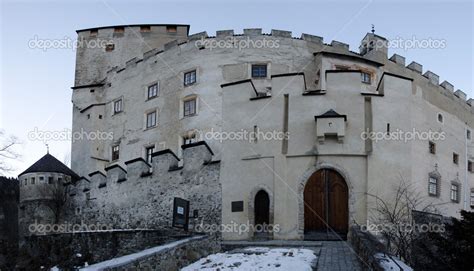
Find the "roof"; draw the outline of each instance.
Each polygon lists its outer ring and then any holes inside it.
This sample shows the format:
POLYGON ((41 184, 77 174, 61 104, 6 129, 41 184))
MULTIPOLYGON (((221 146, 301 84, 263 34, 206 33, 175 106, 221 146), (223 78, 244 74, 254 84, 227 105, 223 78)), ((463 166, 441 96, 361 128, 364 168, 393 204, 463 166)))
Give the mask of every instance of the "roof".
POLYGON ((344 118, 345 122, 347 120, 347 116, 346 115, 342 115, 338 113, 332 109, 328 110, 328 111, 321 115, 315 116, 315 119, 322 118, 344 118))
POLYGON ((48 153, 45 155, 40 159, 19 175, 20 176, 27 173, 42 172, 49 172, 62 173, 70 176, 74 179, 79 179, 79 176, 77 174, 64 164, 53 156, 48 153))

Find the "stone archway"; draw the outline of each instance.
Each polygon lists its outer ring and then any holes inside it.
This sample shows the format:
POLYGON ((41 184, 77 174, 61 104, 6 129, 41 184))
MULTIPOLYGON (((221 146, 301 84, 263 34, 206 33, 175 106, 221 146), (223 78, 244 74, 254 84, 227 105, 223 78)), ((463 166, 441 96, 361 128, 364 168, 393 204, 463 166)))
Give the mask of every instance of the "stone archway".
POLYGON ((298 234, 300 239, 304 239, 305 235, 305 214, 304 193, 306 185, 310 180, 312 175, 321 170, 326 169, 331 170, 340 175, 344 181, 347 188, 347 225, 349 226, 355 215, 355 211, 354 206, 356 199, 353 192, 353 186, 348 174, 343 168, 338 165, 330 163, 325 162, 321 162, 307 169, 302 175, 299 180, 298 193, 298 234))
MULTIPOLYGON (((273 225, 274 223, 274 205, 273 194, 269 188, 267 186, 263 185, 257 185, 251 192, 248 199, 248 212, 249 224, 251 225, 255 225, 257 221, 255 215, 256 211, 255 206, 256 202, 256 198, 259 193, 264 192, 268 197, 268 220, 268 224, 273 225)), ((249 238, 250 238, 255 236, 255 232, 251 229, 250 228, 249 238)), ((272 238, 273 236, 273 232, 269 232, 268 237, 272 238)))

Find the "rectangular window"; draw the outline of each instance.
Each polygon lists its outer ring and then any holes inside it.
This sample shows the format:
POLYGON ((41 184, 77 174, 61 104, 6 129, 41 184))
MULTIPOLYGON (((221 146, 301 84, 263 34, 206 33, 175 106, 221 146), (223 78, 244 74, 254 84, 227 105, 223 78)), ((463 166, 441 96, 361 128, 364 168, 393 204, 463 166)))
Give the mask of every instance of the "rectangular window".
POLYGON ((438 194, 438 180, 436 178, 430 177, 429 180, 429 195, 432 196, 437 196, 438 194))
POLYGON ((156 111, 149 113, 146 115, 146 128, 151 128, 156 126, 156 111))
POLYGON ((459 185, 457 184, 451 184, 451 201, 454 202, 459 202, 459 185))
POLYGON ((436 154, 436 145, 435 143, 430 141, 429 144, 429 152, 432 154, 436 154))
POLYGON ((371 84, 371 76, 370 74, 365 72, 361 72, 361 80, 362 82, 367 84, 371 84))
POLYGON ((472 173, 473 171, 474 173, 473 162, 472 161, 468 161, 468 171, 472 173))
POLYGON ((455 164, 459 164, 459 155, 455 153, 453 153, 453 163, 455 164))
POLYGON ((471 208, 474 208, 474 189, 471 189, 470 196, 470 204, 471 208))
POLYGON ((122 112, 122 99, 118 99, 120 100, 116 100, 114 103, 114 114, 116 114, 122 112))
POLYGON ((48 178, 48 184, 53 184, 53 177, 51 176, 49 177, 48 178))
POLYGON ((252 77, 255 78, 266 78, 267 76, 267 65, 263 65, 260 64, 256 65, 252 65, 252 77))
POLYGON ((27 183, 27 179, 24 179, 24 184, 26 187, 27 183))
POLYGON ((154 146, 150 146, 152 147, 148 147, 145 149, 146 155, 146 161, 147 163, 151 163, 152 161, 152 155, 154 151, 154 146))
POLYGON ((193 143, 197 142, 196 141, 196 136, 195 134, 191 134, 193 135, 185 136, 183 138, 183 144, 185 145, 193 143))
POLYGON ((119 155, 120 147, 119 145, 116 145, 112 147, 112 161, 118 160, 119 159, 119 155))
POLYGON ((148 86, 148 99, 150 99, 156 97, 158 94, 158 83, 148 86))
POLYGON ((196 70, 192 70, 194 71, 186 72, 184 75, 184 85, 186 86, 194 84, 196 81, 196 70))
POLYGON ((31 184, 34 185, 35 183, 35 177, 32 177, 31 180, 31 184))
POLYGON ((196 114, 196 99, 192 99, 184 101, 184 117, 191 116, 196 114))
POLYGON ((471 140, 471 131, 469 130, 467 130, 466 135, 467 139, 470 140, 471 140))
POLYGON ((39 183, 45 183, 45 181, 44 176, 40 176, 39 179, 39 183))
POLYGON ((58 177, 58 183, 61 184, 62 182, 62 177, 58 177))

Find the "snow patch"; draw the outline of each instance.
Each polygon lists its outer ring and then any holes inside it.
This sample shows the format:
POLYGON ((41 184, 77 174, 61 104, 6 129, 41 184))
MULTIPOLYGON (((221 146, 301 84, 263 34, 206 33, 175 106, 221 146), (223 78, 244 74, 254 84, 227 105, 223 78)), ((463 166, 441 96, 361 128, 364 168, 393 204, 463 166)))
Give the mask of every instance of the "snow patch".
POLYGON ((392 271, 396 270, 396 271, 400 270, 400 266, 404 271, 413 271, 413 269, 397 258, 392 256, 390 259, 387 255, 381 253, 377 253, 375 256, 376 260, 377 259, 384 270, 392 271))
POLYGON ((292 271, 296 270, 301 271, 312 271, 317 258, 312 250, 295 248, 273 248, 273 249, 266 247, 250 247, 244 249, 245 253, 219 253, 210 255, 180 270, 183 271, 213 271, 218 270, 222 271, 233 270, 257 270, 266 271, 279 270, 286 271, 284 270, 292 271))

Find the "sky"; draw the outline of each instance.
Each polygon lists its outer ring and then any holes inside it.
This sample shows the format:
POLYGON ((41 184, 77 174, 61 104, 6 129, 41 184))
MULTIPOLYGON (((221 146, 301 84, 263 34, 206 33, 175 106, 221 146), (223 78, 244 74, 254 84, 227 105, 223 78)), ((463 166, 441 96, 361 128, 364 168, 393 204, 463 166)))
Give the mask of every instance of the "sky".
POLYGON ((77 38, 74 30, 102 26, 132 24, 191 24, 190 34, 205 31, 212 36, 216 30, 234 29, 235 33, 242 33, 243 28, 262 28, 266 34, 272 29, 289 30, 297 37, 304 33, 322 36, 326 43, 336 40, 349 44, 352 51, 357 51, 362 38, 375 24, 375 33, 394 42, 389 51, 389 56, 396 53, 406 57, 406 64, 415 61, 422 64, 424 71, 431 70, 440 76, 440 82, 447 80, 470 97, 474 97, 473 78, 474 48, 473 44, 474 6, 471 1, 406 1, 377 1, 373 0, 357 1, 280 1, 205 1, 113 1, 109 0, 55 1, 12 1, 0 0, 0 129, 6 133, 18 137, 21 144, 15 150, 22 156, 10 164, 15 168, 6 176, 16 176, 44 155, 49 144, 50 153, 62 161, 69 162, 71 142, 63 139, 44 142, 34 137, 32 131, 63 132, 72 128, 71 88, 74 82, 75 52, 72 46, 44 49, 34 45, 38 39, 73 41, 77 38))

